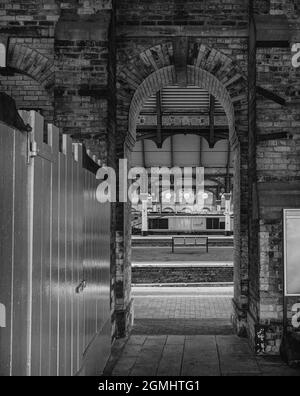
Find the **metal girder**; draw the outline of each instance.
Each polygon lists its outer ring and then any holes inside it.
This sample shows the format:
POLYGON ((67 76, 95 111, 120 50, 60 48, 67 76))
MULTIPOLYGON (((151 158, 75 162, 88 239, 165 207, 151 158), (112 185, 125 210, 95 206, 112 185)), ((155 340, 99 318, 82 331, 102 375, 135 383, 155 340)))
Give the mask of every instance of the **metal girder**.
POLYGON ((146 168, 146 164, 145 153, 145 142, 146 141, 142 140, 142 151, 143 163, 143 167, 146 168))
POLYGON ((275 140, 284 139, 288 139, 292 137, 292 133, 291 135, 289 132, 273 132, 275 133, 270 133, 263 135, 259 135, 257 138, 258 142, 268 141, 275 140))
MULTIPOLYGON (((190 134, 199 136, 207 140, 208 144, 210 141, 210 132, 211 132, 209 128, 197 127, 180 127, 176 128, 176 127, 169 128, 163 127, 162 130, 162 144, 168 138, 175 135, 182 134, 186 135, 190 134)), ((160 148, 157 143, 157 131, 156 127, 148 127, 142 126, 144 127, 138 127, 137 134, 137 140, 141 140, 148 139, 154 141, 157 145, 159 149, 160 148)), ((224 140, 228 139, 229 135, 229 131, 228 127, 214 127, 214 145, 209 148, 213 148, 216 143, 220 140, 224 140)))
POLYGON ((203 140, 201 136, 199 137, 200 143, 199 158, 199 166, 202 167, 202 154, 203 140))
POLYGON ((171 167, 174 167, 174 135, 171 135, 171 167))
POLYGON ((230 173, 231 157, 231 145, 229 140, 228 142, 228 149, 227 164, 226 169, 227 167, 227 173, 225 182, 226 188, 226 193, 230 193, 231 191, 231 177, 230 173))
MULTIPOLYGON (((207 126, 191 125, 193 126, 163 126, 162 129, 162 134, 163 134, 170 131, 179 132, 183 134, 187 134, 195 132, 199 132, 199 136, 200 135, 204 132, 209 133, 211 129, 207 126)), ((145 132, 156 132, 157 129, 156 126, 139 125, 138 124, 137 129, 138 134, 142 134, 145 132)), ((215 130, 216 133, 221 131, 224 132, 229 133, 229 129, 228 126, 222 125, 224 126, 215 126, 214 130, 215 130)))
POLYGON ((214 116, 215 112, 215 98, 212 94, 210 97, 210 102, 209 121, 210 132, 209 139, 209 147, 212 148, 214 147, 215 143, 215 120, 214 116))
POLYGON ((157 145, 160 149, 162 146, 163 141, 162 136, 162 108, 161 91, 158 91, 156 95, 156 99, 157 117, 157 145))
POLYGON ((277 94, 271 91, 266 89, 259 86, 257 86, 256 89, 257 93, 274 102, 280 105, 285 106, 286 106, 286 100, 277 94))

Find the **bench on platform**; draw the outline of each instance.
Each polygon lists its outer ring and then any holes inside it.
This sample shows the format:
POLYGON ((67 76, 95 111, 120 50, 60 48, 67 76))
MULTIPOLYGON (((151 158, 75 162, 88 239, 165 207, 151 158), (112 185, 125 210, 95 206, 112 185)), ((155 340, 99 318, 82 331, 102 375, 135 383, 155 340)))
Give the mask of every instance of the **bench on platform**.
POLYGON ((208 254, 208 237, 201 237, 197 236, 199 237, 173 237, 172 240, 172 253, 176 252, 175 251, 175 247, 193 247, 204 246, 206 247, 206 251, 208 254))

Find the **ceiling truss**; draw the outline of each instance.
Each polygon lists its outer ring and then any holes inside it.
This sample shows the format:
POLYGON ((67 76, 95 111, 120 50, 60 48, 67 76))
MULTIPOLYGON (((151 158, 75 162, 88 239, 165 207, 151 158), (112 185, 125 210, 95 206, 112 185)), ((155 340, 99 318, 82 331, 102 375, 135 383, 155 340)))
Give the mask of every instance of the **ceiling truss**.
MULTIPOLYGON (((211 128, 203 127, 170 127, 163 127, 160 133, 161 137, 161 143, 159 146, 157 139, 157 127, 150 127, 140 126, 137 130, 137 140, 152 140, 156 144, 158 148, 162 148, 162 145, 166 139, 179 134, 182 135, 196 135, 206 139, 209 144, 211 149, 213 149, 216 143, 221 140, 227 140, 229 135, 229 131, 228 127, 214 127, 213 136, 213 145, 211 139, 211 128)), ((201 156, 201 153, 198 154, 201 156)))

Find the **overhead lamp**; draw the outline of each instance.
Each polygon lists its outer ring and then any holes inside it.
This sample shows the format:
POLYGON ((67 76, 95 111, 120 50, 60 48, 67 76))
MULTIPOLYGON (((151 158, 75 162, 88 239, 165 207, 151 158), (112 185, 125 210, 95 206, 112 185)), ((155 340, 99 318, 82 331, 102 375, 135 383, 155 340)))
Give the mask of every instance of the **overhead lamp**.
POLYGON ((172 196, 171 192, 167 192, 166 194, 165 192, 165 199, 169 201, 170 199, 171 201, 172 196))

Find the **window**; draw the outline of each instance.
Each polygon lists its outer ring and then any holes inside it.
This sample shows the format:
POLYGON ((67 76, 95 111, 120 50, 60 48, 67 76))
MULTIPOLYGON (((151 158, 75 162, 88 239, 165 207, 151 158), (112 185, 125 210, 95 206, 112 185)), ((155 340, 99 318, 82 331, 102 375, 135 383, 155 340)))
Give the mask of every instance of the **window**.
POLYGON ((0 43, 0 66, 1 68, 5 68, 6 66, 6 48, 4 44, 2 43, 0 43))
POLYGON ((149 219, 149 229, 157 230, 161 229, 162 230, 168 230, 169 226, 169 224, 168 219, 149 219))
POLYGON ((220 228, 220 219, 218 218, 208 218, 206 219, 207 221, 207 230, 219 230, 220 228))

